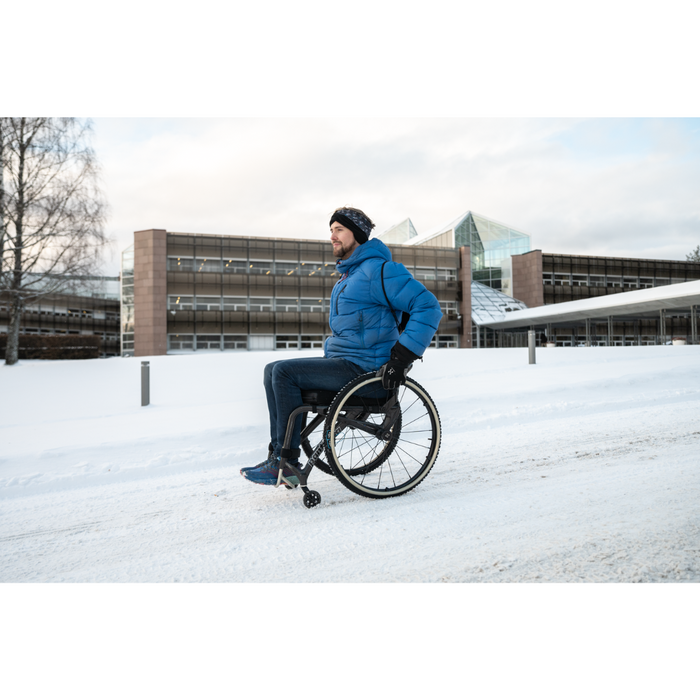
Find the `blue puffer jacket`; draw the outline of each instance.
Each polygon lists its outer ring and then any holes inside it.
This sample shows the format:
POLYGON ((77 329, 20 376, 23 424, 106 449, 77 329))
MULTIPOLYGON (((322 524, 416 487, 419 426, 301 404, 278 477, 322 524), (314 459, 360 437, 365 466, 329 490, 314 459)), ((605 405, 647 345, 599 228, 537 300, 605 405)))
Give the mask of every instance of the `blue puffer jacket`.
POLYGON ((391 262, 391 254, 388 247, 376 238, 357 247, 350 257, 337 263, 337 269, 343 275, 332 290, 329 323, 333 335, 326 340, 324 350, 325 357, 340 357, 351 361, 367 371, 376 370, 390 359, 391 349, 399 338, 397 326, 403 311, 410 313, 410 321, 400 337, 401 344, 418 356, 422 355, 430 343, 442 316, 437 299, 399 263, 391 262), (382 289, 381 268, 384 261, 384 288, 397 317, 392 316, 382 289))

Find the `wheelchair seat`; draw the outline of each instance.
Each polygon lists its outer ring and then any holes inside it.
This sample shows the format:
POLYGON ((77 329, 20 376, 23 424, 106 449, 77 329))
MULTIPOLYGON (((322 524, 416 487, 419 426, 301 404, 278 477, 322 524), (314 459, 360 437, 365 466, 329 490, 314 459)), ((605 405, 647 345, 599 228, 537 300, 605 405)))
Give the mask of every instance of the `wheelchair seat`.
MULTIPOLYGON (((309 405, 313 407, 329 407, 338 394, 337 392, 326 390, 302 390, 302 400, 305 405, 309 405)), ((375 396, 363 397, 360 395, 351 396, 346 403, 346 406, 366 408, 380 408, 389 400, 390 393, 383 390, 380 392, 374 392, 375 396)))

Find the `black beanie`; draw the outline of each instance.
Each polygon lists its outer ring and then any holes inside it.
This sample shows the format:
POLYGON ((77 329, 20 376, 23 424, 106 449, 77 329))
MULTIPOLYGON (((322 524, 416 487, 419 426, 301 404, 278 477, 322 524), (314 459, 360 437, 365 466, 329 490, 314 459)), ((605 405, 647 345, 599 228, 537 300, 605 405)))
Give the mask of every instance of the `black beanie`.
POLYGON ((335 220, 353 232, 354 237, 358 244, 364 244, 368 239, 374 226, 369 218, 357 211, 350 209, 345 208, 335 211, 330 220, 329 227, 335 220))

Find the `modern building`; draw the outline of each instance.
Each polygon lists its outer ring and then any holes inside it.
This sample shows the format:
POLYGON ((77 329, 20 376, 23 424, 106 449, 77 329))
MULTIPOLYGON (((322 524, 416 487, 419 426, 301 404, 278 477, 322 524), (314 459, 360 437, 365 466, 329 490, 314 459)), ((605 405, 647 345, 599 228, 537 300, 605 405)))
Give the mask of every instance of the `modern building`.
MULTIPOLYGON (((72 293, 52 294, 27 304, 20 318, 20 335, 93 335, 101 338, 101 357, 119 356, 120 352, 120 289, 118 277, 87 277, 70 278, 69 283, 72 293)), ((10 309, 10 299, 8 293, 0 293, 0 335, 8 332, 10 309)))
MULTIPOLYGON (((134 246, 125 250, 122 257, 122 353, 139 356, 198 351, 301 349, 321 348, 329 332, 328 316, 331 291, 338 277, 330 243, 320 241, 175 233, 154 229, 134 233, 134 246)), ((459 288, 460 250, 391 246, 394 259, 404 264, 440 301, 444 315, 433 342, 434 347, 460 347, 459 288)))
MULTIPOLYGON (((669 304, 669 313, 663 309, 600 313, 589 302, 588 318, 544 320, 534 312, 539 307, 579 302, 627 292, 700 280, 700 263, 545 254, 532 249, 529 234, 470 211, 446 225, 420 236, 409 218, 378 236, 389 246, 394 260, 402 263, 438 298, 444 315, 431 346, 441 348, 502 347, 527 345, 527 330, 537 327, 541 337, 561 345, 598 344, 657 344, 685 334, 689 342, 697 342, 695 306, 678 307, 666 296, 654 303, 669 304)), ((122 354, 141 356, 185 352, 321 348, 329 332, 328 317, 331 290, 338 278, 331 246, 323 241, 179 233, 152 228, 134 233, 134 243, 122 255, 121 320, 122 354)))
POLYGON ((694 262, 554 254, 547 254, 535 250, 525 254, 513 257, 511 262, 515 295, 530 308, 531 312, 515 314, 507 320, 503 318, 490 324, 490 332, 500 335, 520 324, 519 330, 535 328, 544 332, 547 340, 561 346, 580 345, 650 345, 670 342, 675 337, 697 344, 697 305, 700 300, 694 300, 694 286, 686 284, 700 280, 700 263, 694 262), (637 292, 661 288, 659 292, 637 292))

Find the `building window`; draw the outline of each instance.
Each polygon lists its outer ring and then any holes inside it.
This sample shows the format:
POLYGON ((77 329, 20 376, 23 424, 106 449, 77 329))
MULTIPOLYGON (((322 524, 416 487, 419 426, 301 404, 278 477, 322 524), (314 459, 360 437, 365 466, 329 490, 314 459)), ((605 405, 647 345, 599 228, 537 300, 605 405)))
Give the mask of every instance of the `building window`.
POLYGON ((269 261, 256 261, 250 260, 249 267, 250 273, 255 274, 271 274, 273 270, 273 263, 269 261))
POLYGON ((223 296, 223 311, 247 311, 248 307, 248 301, 246 297, 233 297, 223 296))
POLYGON ((223 264, 223 273, 230 273, 247 274, 249 269, 248 265, 247 260, 231 259, 224 259, 223 264))
POLYGON ((198 335, 196 337, 196 350, 221 350, 221 335, 198 335))
POLYGON ((301 349, 323 349, 323 335, 301 335, 301 349))
POLYGON ((275 273, 279 275, 283 275, 290 276, 298 274, 299 268, 299 264, 295 262, 279 261, 275 261, 275 273))
POLYGON ((327 262, 323 264, 324 275, 332 277, 340 277, 340 273, 337 270, 335 262, 327 262))
POLYGON ((436 280, 436 272, 435 268, 417 267, 415 269, 415 278, 419 280, 436 280))
POLYGON ((457 315, 457 301, 441 300, 439 302, 442 311, 444 315, 448 316, 453 317, 457 315))
POLYGON ((295 335, 277 335, 276 338, 276 343, 275 347, 279 350, 290 349, 299 349, 299 337, 295 335))
POLYGON ((273 300, 270 298, 261 298, 252 297, 250 300, 250 312, 271 312, 273 309, 273 300))
POLYGON ((194 302, 192 296, 168 295, 168 310, 179 310, 181 311, 194 309, 194 302))
MULTIPOLYGON (((168 334, 168 350, 194 350, 194 336, 192 335, 168 334)), ((131 349, 133 349, 133 341, 131 344, 131 349)))
POLYGON ((196 261, 195 268, 196 272, 220 273, 222 269, 222 260, 214 258, 197 258, 196 261))
POLYGON ((275 298, 275 308, 277 312, 298 312, 299 308, 299 300, 295 298, 275 298))
POLYGON ((168 257, 167 267, 168 271, 185 272, 192 272, 194 269, 194 259, 186 257, 168 257))
POLYGON ((223 335, 223 350, 246 350, 248 345, 246 335, 223 335))
POLYGON ((322 263, 316 262, 302 262, 300 269, 300 274, 306 276, 322 276, 326 271, 326 267, 322 263))
POLYGON ((458 348, 458 337, 455 335, 435 335, 432 340, 429 347, 434 348, 458 348))
POLYGON ((301 298, 301 311, 308 313, 322 313, 324 310, 324 299, 319 299, 301 298))
POLYGON ((196 295, 196 311, 217 311, 221 309, 221 298, 212 296, 202 296, 196 295))
POLYGON ((456 281, 456 270, 452 268, 437 268, 437 279, 447 281, 456 281))

